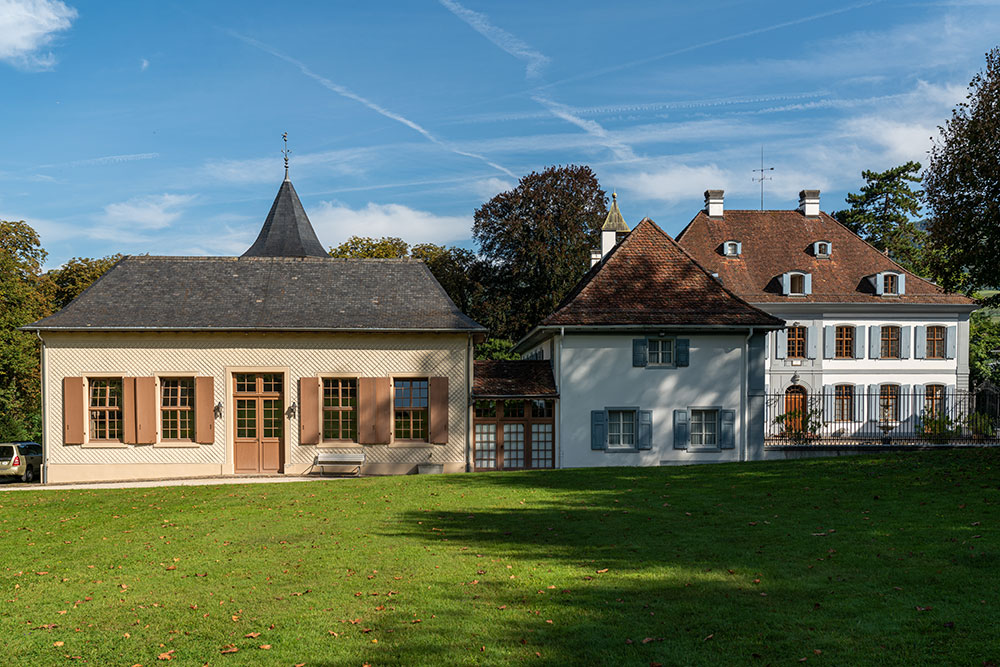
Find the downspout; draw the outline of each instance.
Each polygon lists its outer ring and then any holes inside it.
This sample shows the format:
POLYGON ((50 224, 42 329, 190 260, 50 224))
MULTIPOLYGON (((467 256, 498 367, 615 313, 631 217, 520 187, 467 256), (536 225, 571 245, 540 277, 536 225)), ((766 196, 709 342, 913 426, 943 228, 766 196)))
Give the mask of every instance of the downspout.
POLYGON ((744 360, 743 377, 743 385, 744 389, 741 393, 742 422, 740 455, 739 460, 743 462, 747 461, 747 457, 749 426, 749 368, 750 362, 749 345, 754 333, 754 327, 750 326, 743 350, 744 360))
POLYGON ((472 437, 473 428, 472 409, 473 405, 472 392, 472 371, 473 365, 471 360, 474 354, 473 334, 469 333, 467 339, 467 352, 465 361, 466 369, 466 395, 467 399, 466 418, 466 449, 465 472, 471 472, 472 450, 472 437))
POLYGON ((558 443, 558 463, 557 467, 561 468, 563 460, 563 446, 561 438, 561 398, 562 394, 561 387, 561 362, 564 334, 565 336, 565 328, 560 326, 559 343, 557 349, 558 363, 556 366, 554 375, 556 379, 557 385, 556 389, 560 397, 556 402, 557 417, 556 422, 556 430, 555 437, 558 443))
POLYGON ((41 391, 40 396, 42 419, 41 423, 42 433, 41 442, 43 457, 43 461, 41 482, 44 486, 48 481, 48 454, 47 417, 48 407, 46 403, 46 371, 45 358, 46 354, 45 341, 41 336, 39 330, 35 330, 36 335, 40 341, 40 373, 41 391))

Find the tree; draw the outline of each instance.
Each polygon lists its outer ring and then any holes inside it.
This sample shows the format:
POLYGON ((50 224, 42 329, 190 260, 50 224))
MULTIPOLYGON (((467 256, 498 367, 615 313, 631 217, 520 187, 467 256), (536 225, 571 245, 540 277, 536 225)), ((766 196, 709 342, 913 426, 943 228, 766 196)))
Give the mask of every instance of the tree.
POLYGON ((522 178, 515 189, 498 194, 475 211, 473 234, 495 277, 487 287, 487 303, 491 309, 490 328, 495 337, 517 339, 548 315, 588 269, 591 251, 598 245, 601 225, 607 213, 607 198, 592 170, 586 166, 549 167, 541 173, 533 172, 522 178))
POLYGON ((904 267, 921 275, 926 275, 922 251, 926 234, 913 219, 920 215, 922 191, 914 190, 910 185, 921 183, 920 163, 911 161, 883 172, 863 171, 861 176, 866 182, 859 193, 849 193, 845 199, 851 208, 834 212, 833 216, 842 223, 881 251, 888 250, 891 258, 904 267))
MULTIPOLYGON (((930 150, 930 161, 924 174, 925 200, 932 213, 929 231, 930 261, 935 274, 946 289, 971 292, 1000 285, 1000 264, 997 260, 997 249, 1000 244, 1000 46, 986 54, 986 67, 971 79, 966 100, 957 106, 930 150)), ((1000 295, 994 295, 987 301, 992 304, 1000 303, 1000 295)))
POLYGON ((47 256, 34 229, 23 221, 0 221, 0 441, 9 440, 36 439, 40 437, 41 420, 40 415, 39 342, 36 335, 18 329, 46 315, 49 311, 41 276, 41 266, 47 256))
POLYGON ((47 275, 52 284, 53 290, 51 298, 53 310, 58 310, 64 307, 105 273, 123 257, 120 253, 96 259, 74 257, 67 261, 61 268, 51 271, 47 275))
POLYGON ((996 320, 988 309, 982 309, 973 313, 970 318, 970 343, 969 347, 970 363, 970 384, 975 387, 985 379, 1000 387, 1000 360, 994 350, 1000 349, 1000 321, 996 320))
POLYGON ((521 356, 513 352, 514 341, 506 339, 490 338, 475 346, 475 359, 480 360, 520 360, 521 356))
POLYGON ((335 248, 331 248, 329 252, 331 257, 340 258, 406 258, 409 254, 409 244, 397 237, 384 237, 377 239, 366 237, 353 236, 335 248))
POLYGON ((424 261, 432 273, 459 309, 477 321, 484 314, 481 306, 483 298, 483 284, 488 278, 487 265, 470 250, 456 247, 449 248, 427 243, 414 245, 411 252, 412 258, 424 261))

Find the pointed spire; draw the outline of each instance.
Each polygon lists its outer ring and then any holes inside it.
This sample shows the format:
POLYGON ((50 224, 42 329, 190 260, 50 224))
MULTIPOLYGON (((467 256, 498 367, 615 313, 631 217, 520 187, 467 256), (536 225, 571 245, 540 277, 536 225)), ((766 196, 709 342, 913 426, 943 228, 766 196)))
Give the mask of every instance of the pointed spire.
POLYGON ((612 195, 613 201, 608 214, 602 227, 602 231, 626 232, 630 230, 619 209, 617 202, 617 195, 614 191, 612 195))
POLYGON ((242 256, 285 257, 327 257, 328 255, 319 241, 286 171, 286 178, 282 183, 262 228, 255 242, 242 256))

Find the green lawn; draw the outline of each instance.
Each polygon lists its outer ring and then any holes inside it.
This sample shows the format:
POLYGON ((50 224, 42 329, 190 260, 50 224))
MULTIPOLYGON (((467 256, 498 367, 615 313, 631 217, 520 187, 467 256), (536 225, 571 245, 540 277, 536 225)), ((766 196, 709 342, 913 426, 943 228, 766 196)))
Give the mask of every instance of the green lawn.
POLYGON ((332 482, 123 490, 0 492, 0 552, 4 598, 0 608, 0 664, 57 664, 78 659, 99 665, 170 664, 213 665, 556 664, 560 665, 741 664, 980 664, 1000 662, 1000 564, 996 526, 1000 517, 1000 450, 954 450, 800 461, 689 467, 378 478, 332 482))

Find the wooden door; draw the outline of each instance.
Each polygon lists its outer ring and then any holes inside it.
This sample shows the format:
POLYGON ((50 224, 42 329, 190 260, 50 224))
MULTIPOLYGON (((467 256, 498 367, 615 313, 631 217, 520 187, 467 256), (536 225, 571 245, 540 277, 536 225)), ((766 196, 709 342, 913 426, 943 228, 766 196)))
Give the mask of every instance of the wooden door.
POLYGON ((236 413, 234 443, 234 470, 237 474, 260 473, 276 473, 281 471, 283 462, 284 412, 283 399, 283 375, 279 373, 239 373, 234 375, 234 404, 236 413))
POLYGON ((803 431, 806 422, 805 418, 807 409, 806 398, 806 392, 804 388, 800 386, 792 386, 787 389, 785 395, 785 427, 787 431, 795 432, 799 432, 803 431))

